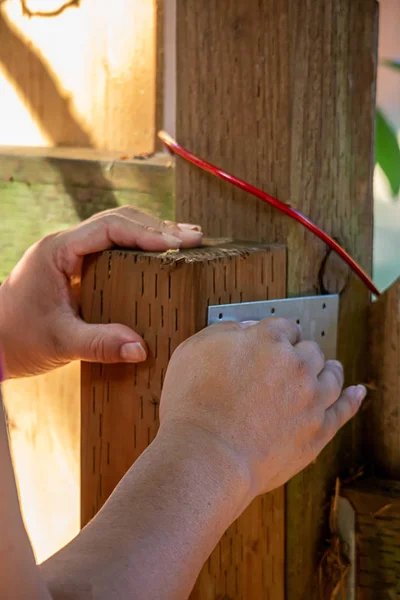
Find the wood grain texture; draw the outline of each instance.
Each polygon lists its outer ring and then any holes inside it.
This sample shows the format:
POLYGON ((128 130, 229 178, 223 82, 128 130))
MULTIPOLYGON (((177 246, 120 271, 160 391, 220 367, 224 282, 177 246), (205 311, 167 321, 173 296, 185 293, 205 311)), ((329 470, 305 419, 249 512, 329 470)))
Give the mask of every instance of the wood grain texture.
MULTIPOLYGON (((179 142, 197 154, 287 202, 305 214, 339 241, 367 271, 371 270, 372 236, 372 145, 374 117, 378 11, 376 0, 313 0, 219 1, 177 0, 177 137, 179 142)), ((324 245, 299 226, 251 197, 178 159, 176 168, 177 184, 176 212, 179 220, 201 223, 207 235, 228 235, 237 238, 288 244, 288 293, 293 294, 319 293, 321 280, 330 291, 341 290, 345 281, 346 288, 342 295, 338 357, 344 362, 349 383, 363 380, 366 312, 369 296, 361 284, 352 277, 330 266, 336 262, 328 260, 323 273, 319 273, 327 252, 324 245)), ((328 536, 329 497, 334 487, 335 476, 351 465, 350 456, 355 453, 351 433, 348 427, 318 461, 289 483, 287 498, 287 597, 291 600, 309 599, 318 594, 317 576, 322 547, 328 536)))
POLYGON ((357 571, 357 583, 356 588, 357 600, 394 600, 400 597, 400 579, 399 575, 400 557, 400 482, 368 479, 364 481, 342 489, 341 494, 351 502, 356 512, 357 571))
MULTIPOLYGON (((121 251, 117 250, 103 253, 86 262, 82 288, 82 307, 84 319, 91 322, 115 321, 128 325, 143 335, 149 347, 149 360, 142 366, 121 365, 105 366, 82 364, 82 464, 81 469, 82 525, 86 524, 99 509, 127 470, 154 438, 158 428, 158 412, 162 383, 171 354, 180 343, 206 325, 207 304, 224 303, 282 297, 286 290, 286 253, 283 247, 247 245, 220 245, 168 255, 121 251)), ((283 600, 284 520, 284 490, 280 489, 266 496, 258 498, 228 530, 204 567, 192 595, 193 599, 212 600, 218 598, 283 600)))
POLYGON ((156 44, 157 34, 157 5, 157 0, 114 0, 111 6, 108 0, 78 0, 57 15, 57 9, 66 3, 62 0, 5 0, 0 6, 0 125, 0 143, 7 144, 53 146, 60 145, 92 147, 137 153, 154 151, 156 116, 155 105, 163 99, 157 92, 156 44))
POLYGON ((381 296, 378 301, 372 304, 370 310, 370 374, 373 387, 365 421, 367 427, 365 453, 369 462, 377 476, 393 479, 400 479, 400 338, 400 278, 381 296))

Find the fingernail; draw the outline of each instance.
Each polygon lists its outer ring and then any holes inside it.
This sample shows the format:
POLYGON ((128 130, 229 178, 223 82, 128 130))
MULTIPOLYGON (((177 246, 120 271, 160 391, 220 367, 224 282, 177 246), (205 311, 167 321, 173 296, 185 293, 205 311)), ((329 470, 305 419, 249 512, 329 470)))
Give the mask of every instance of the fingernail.
POLYGON ((341 362, 336 360, 332 360, 330 361, 332 365, 333 366, 334 366, 340 369, 341 370, 343 370, 343 366, 341 362))
POLYGON ((244 322, 240 322, 239 324, 242 328, 246 328, 257 324, 259 322, 255 321, 242 321, 244 322))
POLYGON ((354 397, 358 403, 359 405, 363 401, 367 393, 367 392, 366 388, 362 385, 358 385, 351 389, 354 397))
POLYGON ((129 362, 141 362, 146 360, 147 354, 143 346, 138 342, 134 343, 127 343, 122 346, 120 351, 120 355, 123 360, 129 362))
POLYGON ((181 244, 182 244, 182 240, 177 237, 171 235, 166 233, 162 233, 162 235, 166 241, 169 247, 169 248, 174 249, 180 248, 181 244))
POLYGON ((181 229, 190 230, 192 230, 200 232, 202 231, 202 229, 200 225, 197 225, 185 223, 178 223, 178 227, 181 229))
POLYGON ((180 231, 174 232, 179 238, 183 242, 189 243, 191 244, 200 245, 202 241, 203 237, 203 233, 199 230, 187 229, 181 229, 180 231))

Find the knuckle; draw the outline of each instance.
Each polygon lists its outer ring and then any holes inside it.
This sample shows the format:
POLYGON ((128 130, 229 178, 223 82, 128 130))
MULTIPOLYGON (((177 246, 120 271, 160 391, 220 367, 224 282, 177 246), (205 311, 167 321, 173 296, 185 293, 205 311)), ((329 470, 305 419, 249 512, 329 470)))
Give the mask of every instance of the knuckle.
POLYGON ((177 357, 183 358, 184 355, 188 354, 189 356, 202 351, 202 346, 205 341, 205 336, 201 331, 199 333, 185 340, 178 345, 174 352, 174 356, 177 357))
POLYGON ((208 336, 212 335, 214 336, 225 332, 236 331, 244 331, 239 322, 233 321, 225 321, 227 322, 215 323, 210 325, 198 333, 195 337, 203 335, 208 335, 208 336))
POLYGON ((326 394, 330 396, 333 395, 338 398, 342 389, 342 383, 332 371, 328 371, 327 376, 324 381, 324 384, 321 390, 324 394, 326 394))
POLYGON ((335 394, 339 395, 342 389, 343 385, 343 378, 338 376, 336 373, 332 373, 330 379, 331 383, 331 387, 335 394))
POLYGON ((323 414, 319 411, 315 410, 311 416, 310 414, 309 421, 309 428, 311 436, 318 436, 323 426, 324 418, 323 414))
POLYGON ((295 376, 298 383, 299 388, 303 396, 308 399, 313 400, 317 392, 317 382, 315 378, 310 374, 308 365, 304 360, 298 359, 296 367, 295 376))
POLYGON ((89 355, 94 356, 96 361, 101 362, 107 362, 107 356, 105 339, 102 335, 98 335, 90 340, 89 345, 89 355))
POLYGON ((154 227, 155 227, 161 230, 167 230, 171 229, 172 230, 176 230, 178 229, 175 223, 166 221, 161 219, 156 219, 154 227))
MULTIPOLYGON (((64 243, 61 243, 61 237, 60 239, 60 243, 57 243, 57 240, 61 234, 58 232, 47 235, 40 240, 36 242, 30 247, 29 252, 37 252, 46 255, 51 255, 56 253, 59 249, 64 247, 64 243)), ((66 233, 67 234, 69 230, 67 230, 62 233, 64 238, 66 233)))
POLYGON ((265 331, 265 334, 268 340, 272 343, 279 344, 284 342, 285 341, 285 337, 283 333, 278 329, 274 327, 269 326, 265 331))
POLYGON ((292 325, 291 321, 290 320, 283 317, 269 317, 268 322, 269 328, 279 328, 277 329, 283 328, 287 328, 287 327, 292 325))
POLYGON ((325 361, 325 356, 321 348, 317 342, 313 341, 311 341, 310 344, 310 351, 315 355, 320 358, 324 363, 325 361))
POLYGON ((110 226, 112 227, 120 224, 122 220, 122 215, 120 214, 115 211, 116 212, 109 213, 105 215, 103 217, 105 225, 110 226))
POLYGON ((57 328, 49 328, 49 334, 50 346, 54 355, 57 360, 61 360, 67 358, 67 348, 66 339, 58 332, 57 328))
POLYGON ((344 372, 342 364, 338 361, 333 360, 329 360, 328 362, 327 360, 326 367, 333 373, 334 373, 338 380, 341 381, 344 379, 344 372))
POLYGON ((129 216, 132 217, 139 218, 139 220, 143 213, 134 206, 130 205, 124 205, 116 209, 114 209, 114 213, 117 214, 124 214, 129 213, 129 216))
POLYGON ((321 451, 328 441, 329 440, 326 440, 322 441, 321 437, 317 435, 313 437, 313 438, 309 440, 309 444, 310 462, 314 461, 317 458, 321 451))
POLYGON ((336 406, 331 406, 325 413, 323 428, 323 435, 326 444, 333 439, 341 427, 344 423, 336 406))

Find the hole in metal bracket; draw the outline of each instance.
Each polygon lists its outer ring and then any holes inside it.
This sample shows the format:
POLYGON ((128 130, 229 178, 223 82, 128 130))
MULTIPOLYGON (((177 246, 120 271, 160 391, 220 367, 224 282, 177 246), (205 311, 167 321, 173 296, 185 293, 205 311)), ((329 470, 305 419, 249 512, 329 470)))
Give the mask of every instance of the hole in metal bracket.
POLYGON ((208 324, 226 321, 234 321, 238 322, 249 321, 259 321, 266 318, 279 315, 281 317, 291 319, 301 326, 304 339, 317 341, 328 360, 336 358, 337 336, 337 330, 339 299, 338 295, 328 295, 323 298, 317 296, 279 299, 229 304, 218 304, 208 307, 208 324))

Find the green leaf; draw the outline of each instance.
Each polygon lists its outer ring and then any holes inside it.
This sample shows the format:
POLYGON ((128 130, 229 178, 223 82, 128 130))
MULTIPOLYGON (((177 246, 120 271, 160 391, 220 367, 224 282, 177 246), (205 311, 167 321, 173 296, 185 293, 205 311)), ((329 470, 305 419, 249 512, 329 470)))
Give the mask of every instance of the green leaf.
POLYGON ((383 59, 382 64, 396 70, 400 71, 400 59, 396 59, 398 60, 384 60, 383 59))
POLYGON ((395 130, 387 120, 381 111, 377 108, 376 117, 375 155, 376 164, 379 164, 388 179, 393 195, 397 196, 400 189, 400 149, 395 130))

